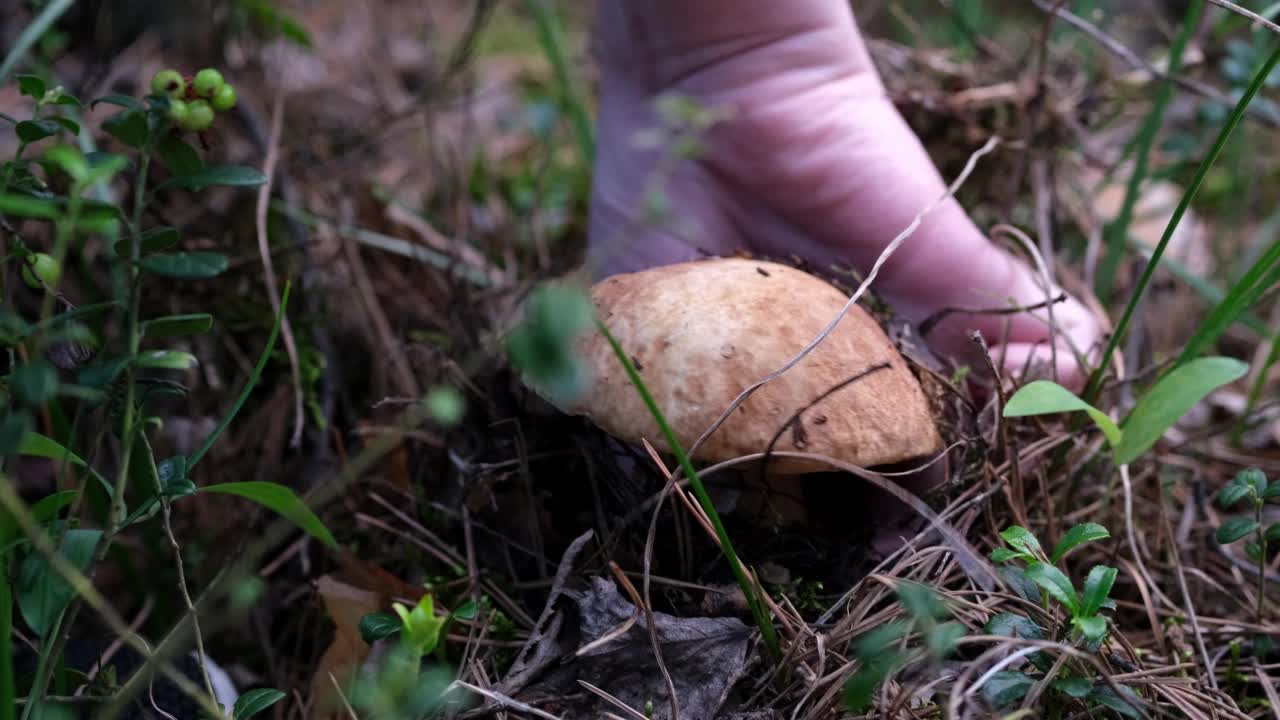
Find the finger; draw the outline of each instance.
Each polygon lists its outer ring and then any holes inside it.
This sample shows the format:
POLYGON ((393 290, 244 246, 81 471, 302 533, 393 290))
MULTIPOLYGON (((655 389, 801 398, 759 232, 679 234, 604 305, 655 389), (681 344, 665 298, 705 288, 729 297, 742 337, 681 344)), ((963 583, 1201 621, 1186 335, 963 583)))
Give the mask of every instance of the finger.
POLYGON ((991 348, 992 357, 1000 366, 1007 387, 1017 386, 1039 379, 1052 380, 1076 393, 1083 391, 1088 378, 1088 368, 1080 365, 1071 350, 1064 345, 1044 342, 1034 343, 1023 343, 1019 342, 991 348))

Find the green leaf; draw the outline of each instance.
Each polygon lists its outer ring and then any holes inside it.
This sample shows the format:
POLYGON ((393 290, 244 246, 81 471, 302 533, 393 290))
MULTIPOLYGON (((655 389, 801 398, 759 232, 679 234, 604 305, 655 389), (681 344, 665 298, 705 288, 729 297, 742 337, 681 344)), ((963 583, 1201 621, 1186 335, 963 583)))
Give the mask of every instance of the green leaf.
POLYGON ((72 120, 71 119, 59 116, 49 116, 47 120, 60 126, 73 135, 79 135, 81 129, 79 124, 72 120))
POLYGON ((1082 699, 1088 696, 1093 688, 1092 682, 1087 678, 1076 676, 1064 677, 1056 679, 1051 683, 1051 687, 1073 698, 1082 699))
POLYGON ((394 635, 400 632, 402 624, 399 618, 391 613, 381 612, 365 614, 359 622, 359 631, 364 642, 371 645, 378 641, 394 635))
POLYGON ((1160 437, 1197 403, 1214 390, 1238 379, 1248 373, 1248 364, 1235 359, 1224 357, 1207 357, 1190 361, 1170 372, 1162 378, 1142 396, 1123 424, 1123 438, 1115 452, 1115 463, 1122 465, 1130 464, 1158 441, 1160 437))
POLYGON ((1105 637, 1107 630, 1107 620, 1105 616, 1098 615, 1083 617, 1077 617, 1072 619, 1072 624, 1079 629, 1084 638, 1091 644, 1096 645, 1105 637))
POLYGON ((50 200, 23 195, 7 194, 0 193, 0 213, 21 217, 41 219, 56 219, 60 213, 60 209, 58 205, 50 200))
POLYGON ((1017 559, 1021 559, 1028 562, 1035 560, 1031 556, 1017 552, 1008 548, 999 547, 992 550, 990 556, 993 562, 1000 563, 1008 562, 1017 559))
POLYGON ((56 441, 39 433, 31 432, 24 439, 18 451, 22 455, 57 460, 64 460, 83 467, 88 467, 86 462, 56 441))
POLYGON ((1104 527, 1098 524, 1089 522, 1077 525, 1069 529, 1067 533, 1062 537, 1056 546, 1050 558, 1051 563, 1056 564, 1072 550, 1084 544, 1110 537, 1109 531, 1104 527))
POLYGON ((1074 614, 1079 614, 1080 602, 1075 590, 1067 576, 1055 567, 1041 562, 1030 564, 1026 571, 1027 577, 1048 593, 1074 614))
POLYGON ((228 259, 222 254, 210 252, 181 252, 177 253, 158 254, 140 259, 140 264, 143 269, 155 275, 185 279, 204 279, 216 277, 226 270, 229 265, 228 259))
POLYGON ((1086 579, 1079 614, 1086 617, 1096 615, 1108 597, 1118 573, 1116 568, 1096 564, 1091 570, 1086 579))
POLYGON ((567 402, 587 391, 591 378, 579 352, 576 340, 589 330, 595 316, 595 308, 586 292, 581 288, 567 284, 549 283, 538 286, 524 304, 522 322, 505 337, 506 349, 513 367, 523 374, 531 386, 550 398, 560 402, 567 402))
POLYGON ((150 132, 144 110, 125 110, 109 118, 102 123, 103 130, 121 142, 133 148, 141 148, 145 146, 148 140, 150 132))
POLYGON ((895 621, 887 624, 878 626, 859 637, 855 646, 856 655, 861 660, 865 662, 887 652, 892 645, 910 630, 910 623, 903 621, 895 621))
POLYGON ((1263 494, 1263 499, 1268 499, 1280 496, 1280 482, 1276 482, 1268 485, 1266 490, 1263 494))
POLYGON ((1117 693, 1108 685, 1099 685, 1090 693, 1089 698, 1107 707, 1128 718, 1140 719, 1144 716, 1139 709, 1142 705, 1141 699, 1128 687, 1120 686, 1123 696, 1117 693))
MULTIPOLYGON (((75 595, 75 591, 39 552, 31 551, 25 557, 20 568, 16 590, 17 600, 24 619, 36 635, 43 638, 52 627, 58 616, 75 595)), ((102 532, 98 530, 73 529, 65 532, 59 553, 74 567, 83 573, 87 568, 102 532)))
POLYGON ((32 506, 30 515, 39 523, 45 523, 54 519, 61 510, 71 504, 78 492, 74 490, 65 490, 53 493, 43 498, 32 506))
POLYGON ((1251 542, 1245 543, 1245 553, 1248 559, 1257 564, 1262 560, 1262 547, 1256 542, 1251 542))
POLYGON ((936 658, 941 659, 945 658, 952 653, 958 640, 967 634, 967 629, 962 623, 952 621, 935 626, 926 633, 926 640, 930 653, 936 658))
POLYGON ((20 94, 26 96, 38 99, 42 98, 46 91, 46 86, 43 80, 38 76, 27 74, 14 76, 18 81, 20 94))
POLYGON ((1280 523, 1275 523, 1268 527, 1264 534, 1265 540, 1269 543, 1280 541, 1280 523))
POLYGON ((984 632, 991 635, 996 635, 1004 637, 1019 638, 1035 640, 1043 639, 1045 631, 1027 617, 1008 612, 1002 612, 992 617, 984 628, 984 632))
MULTIPOLYGON (((159 226, 148 230, 142 233, 142 239, 140 256, 163 251, 175 246, 180 241, 180 233, 175 227, 159 226)), ((130 250, 132 243, 132 237, 124 237, 115 243, 114 250, 118 257, 130 257, 130 250)))
POLYGON ((1266 475, 1258 468, 1251 467, 1240 471, 1233 479, 1233 483, 1241 485, 1247 489, 1252 488, 1259 497, 1264 496, 1268 488, 1268 481, 1266 475))
POLYGON ((208 166, 194 173, 173 177, 156 188, 157 191, 174 188, 195 189, 211 186, 256 187, 266 183, 266 177, 256 168, 244 166, 208 166))
POLYGON ((18 401, 32 407, 42 406, 57 392, 58 382, 56 371, 50 362, 37 362, 30 364, 22 365, 15 369, 9 378, 10 388, 18 401))
POLYGON ((904 609, 916 620, 939 618, 950 614, 934 590, 920 583, 908 581, 901 581, 898 586, 896 592, 904 609))
POLYGON ((175 134, 168 134, 157 144, 156 151, 157 155, 161 161, 170 171, 174 176, 189 176, 197 173, 203 169, 205 163, 195 149, 175 134))
POLYGON ((1004 565, 996 568, 997 573, 1005 583, 1013 589, 1018 595, 1024 599, 1037 604, 1041 602, 1041 595, 1039 589, 1032 581, 1028 579, 1023 568, 1012 565, 1004 565))
POLYGON ((30 432, 34 425, 34 420, 29 410, 20 409, 6 414, 0 424, 0 455, 11 455, 19 452, 23 440, 30 432))
POLYGON ((1215 536, 1218 544, 1229 544, 1237 541, 1249 535, 1257 530, 1259 523, 1252 518, 1244 517, 1235 517, 1227 520, 1217 530, 1215 536))
POLYGON ((29 120, 20 122, 14 128, 16 136, 24 143, 33 143, 56 135, 60 129, 59 125, 49 120, 29 120))
POLYGON ((179 370, 187 370, 198 366, 198 360, 192 353, 180 351, 162 350, 154 350, 150 351, 142 351, 136 356, 134 364, 140 367, 179 370))
POLYGON ((83 107, 82 102, 76 97, 70 94, 61 91, 52 101, 53 104, 58 105, 79 107, 83 107))
POLYGON ((131 362, 132 356, 123 356, 118 358, 105 359, 83 367, 78 374, 78 382, 82 385, 92 388, 103 389, 110 385, 131 362))
POLYGON ((1031 677, 1020 672, 1006 671, 994 673, 982 687, 983 694, 991 704, 997 707, 1005 707, 1022 700, 1036 681, 1031 677))
POLYGON ((439 638, 449 618, 436 615, 434 609, 434 597, 430 594, 425 594, 412 609, 400 603, 393 603, 393 609, 399 616, 402 622, 402 639, 420 656, 424 656, 435 651, 439 644, 439 638))
POLYGON ((202 487, 199 492, 232 494, 247 498, 269 508, 298 525, 302 529, 334 549, 338 548, 336 541, 320 520, 305 503, 301 501, 291 489, 276 483, 257 481, 223 483, 202 487))
POLYGON ((87 186, 91 187, 102 182, 111 180, 120 172, 131 166, 127 157, 105 152, 94 152, 83 155, 88 165, 88 170, 81 180, 87 186))
POLYGON ((1023 386, 1007 401, 1003 413, 1003 417, 1016 417, 1078 411, 1085 411, 1105 435, 1112 447, 1119 445, 1122 439, 1122 432, 1107 415, 1057 383, 1045 380, 1037 380, 1023 386))
POLYGON ((852 712, 861 713, 871 706, 877 689, 881 684, 907 657, 906 653, 898 651, 887 652, 867 661, 846 683, 842 691, 842 700, 845 707, 852 712))
POLYGON ((1230 508, 1249 495, 1250 488, 1243 484, 1232 482, 1223 487, 1218 496, 1219 505, 1224 508, 1230 508))
POLYGON ((479 610, 478 606, 474 600, 468 600, 449 614, 452 619, 468 621, 474 620, 478 615, 479 610))
POLYGON ((91 101, 90 106, 91 110, 101 103, 118 106, 129 110, 142 111, 146 109, 145 105, 134 97, 120 94, 110 94, 91 101))
POLYGON ((242 693, 235 703, 232 715, 235 720, 247 720, 273 705, 285 697, 285 693, 275 689, 261 688, 242 693))
POLYGON ((77 149, 68 145, 55 145, 47 150, 44 156, 46 160, 55 164, 70 177, 78 181, 82 180, 88 172, 88 164, 82 153, 77 149))
POLYGON ((1042 547, 1033 533, 1021 526, 1013 525, 1001 532, 1000 537, 1017 551, 1035 557, 1042 555, 1042 547))
POLYGON ((143 333, 145 337, 157 338, 181 336, 202 334, 209 331, 213 324, 213 317, 206 313, 167 316, 146 321, 143 324, 143 333))

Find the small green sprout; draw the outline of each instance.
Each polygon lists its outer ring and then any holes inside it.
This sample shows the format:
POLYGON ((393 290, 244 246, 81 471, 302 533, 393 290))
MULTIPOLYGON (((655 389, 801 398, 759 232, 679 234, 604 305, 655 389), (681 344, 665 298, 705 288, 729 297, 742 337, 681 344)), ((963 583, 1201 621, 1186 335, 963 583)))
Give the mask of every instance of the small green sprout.
POLYGON ((1098 613, 1105 607, 1115 607, 1109 595, 1118 573, 1117 569, 1102 565, 1095 565, 1087 575, 1082 593, 1078 592, 1069 578, 1055 565, 1072 550, 1084 544, 1110 537, 1109 531, 1096 523, 1085 523, 1073 527, 1062 537, 1051 554, 1046 554, 1034 534, 1020 526, 1010 526, 999 535, 1008 547, 997 547, 991 554, 992 561, 999 563, 1009 563, 1019 561, 1025 563, 1024 576, 1055 600, 1070 613, 1070 622, 1073 632, 1094 647, 1100 646, 1108 631, 1108 619, 1098 613))
POLYGON ((394 603, 393 608, 402 621, 401 639, 420 656, 430 655, 437 648, 442 631, 448 620, 447 616, 437 617, 434 612, 434 600, 432 594, 424 594, 417 605, 411 609, 400 603, 394 603))
POLYGON ((1060 385, 1051 381, 1039 380, 1024 385, 1007 401, 1003 413, 1006 418, 1080 411, 1086 412, 1107 438, 1116 465, 1129 465, 1149 449, 1185 414, 1212 391, 1244 376, 1248 371, 1248 365, 1236 359, 1224 357, 1207 357, 1193 360, 1172 370, 1146 391, 1126 418, 1118 425, 1108 415, 1060 385))

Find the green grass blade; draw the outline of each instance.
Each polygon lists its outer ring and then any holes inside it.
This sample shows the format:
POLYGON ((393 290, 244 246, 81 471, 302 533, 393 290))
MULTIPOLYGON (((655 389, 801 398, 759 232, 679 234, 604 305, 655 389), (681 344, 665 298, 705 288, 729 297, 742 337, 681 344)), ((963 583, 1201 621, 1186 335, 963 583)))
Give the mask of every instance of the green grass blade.
POLYGON ((55 0, 48 4, 32 22, 21 33, 8 53, 0 64, 0 85, 6 83, 10 75, 28 51, 44 33, 53 24, 73 6, 75 0, 55 0))
MULTIPOLYGON (((1266 288, 1268 282, 1274 283, 1280 264, 1280 240, 1276 240, 1263 255, 1233 286, 1226 296, 1208 315, 1178 357, 1176 365, 1182 365, 1198 356, 1214 343, 1266 288)), ((1234 110, 1211 155, 1216 155, 1243 114, 1244 107, 1257 92, 1280 60, 1280 48, 1277 48, 1252 80, 1248 89, 1234 110)), ((1198 187, 1204 173, 1198 171, 1193 188, 1198 187)), ((1208 170, 1203 164, 1202 170, 1208 170)))
MULTIPOLYGON (((1115 328, 1098 365, 1091 377, 1083 397, 1088 402, 1095 402, 1113 354, 1123 338, 1137 306, 1151 279, 1175 230, 1203 182, 1209 170, 1221 153, 1227 141, 1245 113, 1246 109, 1280 59, 1280 49, 1276 49, 1252 79, 1249 86, 1232 111, 1209 152, 1202 160, 1192 181, 1186 189, 1144 271, 1125 310, 1115 328)), ((1221 317, 1236 317, 1240 312, 1232 314, 1229 310, 1215 311, 1202 326, 1193 339, 1197 344, 1196 353, 1207 344, 1206 340, 1211 336, 1215 339, 1230 324, 1221 322, 1221 317)), ((1193 346, 1189 343, 1176 364, 1181 365, 1194 355, 1187 352, 1193 346)), ((1230 301, 1239 288, 1239 283, 1220 305, 1219 310, 1230 301)), ((1261 273, 1256 264, 1254 269, 1261 273)))
POLYGON ((1096 278, 1096 296, 1105 303, 1110 298, 1114 285, 1114 280, 1124 249, 1124 241, 1127 235, 1142 182, 1146 179, 1150 153, 1176 86, 1172 78, 1179 74, 1185 47, 1198 22, 1203 6, 1202 0, 1193 0, 1188 6, 1180 31, 1174 40, 1170 49, 1168 78, 1160 84, 1154 105, 1144 120, 1135 142, 1135 155, 1133 172, 1130 176, 1121 210, 1117 218, 1105 227, 1106 252, 1096 278))
POLYGON ((777 659, 781 657, 777 636, 754 583, 747 574, 734 548, 712 500, 701 481, 688 456, 626 353, 601 321, 597 321, 597 327, 609 343, 616 356, 622 364, 632 384, 638 391, 687 477, 696 496, 711 522, 722 547, 722 551, 730 565, 736 579, 749 603, 755 621, 773 658, 777 659))
MULTIPOLYGON (((1226 297, 1227 293, 1213 282, 1198 275, 1179 261, 1166 257, 1160 260, 1160 266, 1186 285, 1211 304, 1216 305, 1226 297)), ((1263 320, 1247 310, 1235 320, 1260 337, 1264 338, 1269 337, 1272 333, 1263 320)), ((1153 249, 1141 241, 1130 236, 1128 243, 1131 250, 1140 254, 1147 260, 1151 260, 1153 249)))
POLYGON ((564 47, 564 42, 555 13, 549 6, 547 0, 525 0, 534 20, 539 42, 552 67, 565 110, 569 114, 584 163, 588 168, 594 161, 595 151, 591 120, 587 112, 585 103, 576 89, 571 77, 564 47))
POLYGON ((1280 333, 1272 338, 1269 352, 1261 367, 1257 370, 1256 375, 1250 389, 1244 411, 1238 417, 1232 431, 1231 440, 1232 444, 1238 446, 1242 438, 1250 417, 1254 411, 1260 398, 1272 368, 1280 357, 1280 333))
POLYGON ((257 383, 274 348, 287 307, 289 297, 291 290, 291 283, 286 282, 281 299, 280 310, 276 317, 267 343, 258 362, 236 402, 214 431, 209 435, 201 446, 188 460, 188 471, 196 465, 225 431, 244 404, 257 383))

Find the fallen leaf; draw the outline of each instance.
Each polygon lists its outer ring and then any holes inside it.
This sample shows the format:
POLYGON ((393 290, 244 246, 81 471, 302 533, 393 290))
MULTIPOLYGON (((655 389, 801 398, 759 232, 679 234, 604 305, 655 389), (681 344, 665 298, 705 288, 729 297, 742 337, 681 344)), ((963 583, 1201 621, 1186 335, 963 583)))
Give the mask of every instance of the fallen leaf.
POLYGON ((370 646, 362 640, 359 630, 359 622, 364 615, 382 609, 386 600, 383 595, 347 584, 329 575, 320 578, 317 584, 317 591, 335 628, 333 640, 322 656, 312 677, 310 689, 311 703, 310 720, 344 720, 348 717, 333 683, 334 678, 344 690, 350 684, 359 668, 369 654, 370 646))

